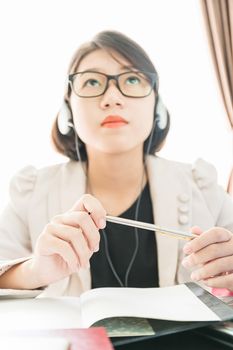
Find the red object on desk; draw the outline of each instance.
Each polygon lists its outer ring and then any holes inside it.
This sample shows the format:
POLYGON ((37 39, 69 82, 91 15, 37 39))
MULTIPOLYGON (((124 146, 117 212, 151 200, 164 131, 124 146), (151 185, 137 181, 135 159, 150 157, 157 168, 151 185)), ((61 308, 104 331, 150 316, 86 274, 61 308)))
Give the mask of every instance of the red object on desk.
POLYGON ((106 333, 105 328, 101 327, 91 327, 93 328, 81 329, 58 329, 42 330, 44 329, 38 330, 18 330, 6 331, 0 332, 0 336, 4 334, 4 335, 28 337, 61 337, 67 339, 70 343, 69 350, 113 350, 113 347, 106 333))
POLYGON ((212 294, 216 296, 223 296, 221 297, 228 296, 233 296, 233 292, 227 289, 223 288, 212 288, 211 291, 212 294))

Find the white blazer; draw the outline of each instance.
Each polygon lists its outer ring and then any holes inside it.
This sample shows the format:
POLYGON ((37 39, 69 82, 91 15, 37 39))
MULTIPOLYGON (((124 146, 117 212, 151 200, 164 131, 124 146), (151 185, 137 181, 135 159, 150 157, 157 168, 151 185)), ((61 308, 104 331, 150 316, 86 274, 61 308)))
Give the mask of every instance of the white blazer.
MULTIPOLYGON (((18 262, 23 261, 32 254, 37 238, 52 217, 66 211, 85 193, 86 185, 86 179, 81 164, 74 161, 69 161, 65 163, 37 170, 31 166, 25 168, 12 179, 10 186, 10 201, 0 218, 0 272, 4 273, 8 268, 18 262)), ((206 230, 214 226, 224 227, 233 232, 233 203, 231 198, 217 183, 217 175, 213 166, 200 159, 193 165, 176 162, 160 158, 156 156, 147 156, 147 167, 155 224, 161 226, 187 231, 193 225, 197 225, 206 230)), ((185 242, 160 234, 156 234, 158 255, 159 283, 161 287, 190 281, 190 273, 180 263, 183 257, 182 248, 185 242)), ((72 295, 78 295, 91 288, 91 277, 89 269, 82 270, 58 282, 51 284, 42 293, 47 296, 72 295)))

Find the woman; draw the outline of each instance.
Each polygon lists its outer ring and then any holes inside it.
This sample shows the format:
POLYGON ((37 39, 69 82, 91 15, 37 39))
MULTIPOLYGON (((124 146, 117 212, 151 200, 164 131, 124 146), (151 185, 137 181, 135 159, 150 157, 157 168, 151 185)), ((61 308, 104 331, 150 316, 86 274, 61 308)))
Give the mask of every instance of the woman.
POLYGON ((45 288, 46 295, 79 295, 86 289, 107 286, 125 286, 146 287, 163 286, 190 281, 189 267, 193 269, 191 278, 196 281, 203 281, 206 286, 233 288, 233 205, 230 198, 216 183, 215 169, 200 159, 193 166, 163 159, 154 155, 162 146, 168 133, 170 121, 169 116, 158 94, 158 78, 155 68, 146 53, 134 42, 118 32, 105 31, 100 33, 91 41, 78 49, 70 63, 67 89, 62 107, 53 127, 52 137, 57 150, 69 157, 69 162, 40 170, 29 167, 23 170, 11 181, 11 201, 2 216, 0 225, 2 270, 0 287, 24 289, 45 288), (114 224, 106 223, 106 213, 187 231, 194 225, 192 232, 201 235, 185 245, 183 241, 162 235, 114 224))

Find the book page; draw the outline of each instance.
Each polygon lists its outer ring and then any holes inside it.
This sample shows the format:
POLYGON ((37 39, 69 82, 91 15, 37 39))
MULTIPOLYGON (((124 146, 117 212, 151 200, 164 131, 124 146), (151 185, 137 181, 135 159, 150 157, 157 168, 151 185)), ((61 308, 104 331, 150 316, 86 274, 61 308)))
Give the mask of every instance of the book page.
POLYGON ((59 297, 57 298, 17 299, 3 300, 0 301, 0 329, 5 330, 28 329, 26 330, 35 329, 56 329, 79 328, 81 327, 80 308, 79 298, 63 297, 59 297))
POLYGON ((88 291, 81 295, 81 305, 82 323, 84 327, 89 327, 98 320, 106 318, 119 316, 124 317, 141 317, 168 320, 185 321, 218 321, 221 319, 197 297, 196 297, 188 287, 184 285, 176 285, 176 286, 157 288, 101 288, 88 291))
POLYGON ((8 289, 0 289, 0 300, 2 299, 6 299, 23 298, 34 298, 42 293, 42 290, 26 290, 8 289))

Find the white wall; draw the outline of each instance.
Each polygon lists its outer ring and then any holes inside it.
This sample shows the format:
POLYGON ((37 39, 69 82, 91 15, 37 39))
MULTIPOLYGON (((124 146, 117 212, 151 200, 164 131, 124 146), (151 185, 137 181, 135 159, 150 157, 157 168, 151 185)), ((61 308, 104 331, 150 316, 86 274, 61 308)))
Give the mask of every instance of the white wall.
POLYGON ((131 1, 119 0, 115 1, 103 0, 94 1, 62 0, 8 0, 0 4, 1 61, 0 68, 0 149, 1 165, 0 188, 0 210, 7 202, 7 187, 11 176, 20 168, 30 163, 40 167, 45 165, 63 160, 64 159, 53 151, 49 140, 52 122, 61 104, 67 67, 74 50, 84 41, 90 39, 96 32, 106 29, 120 30, 140 43, 148 52, 155 63, 160 76, 161 94, 171 114, 172 126, 167 142, 161 154, 172 159, 191 162, 200 156, 211 162, 217 167, 220 184, 225 187, 232 160, 232 136, 219 93, 209 53, 199 6, 199 0, 157 0, 131 1))

